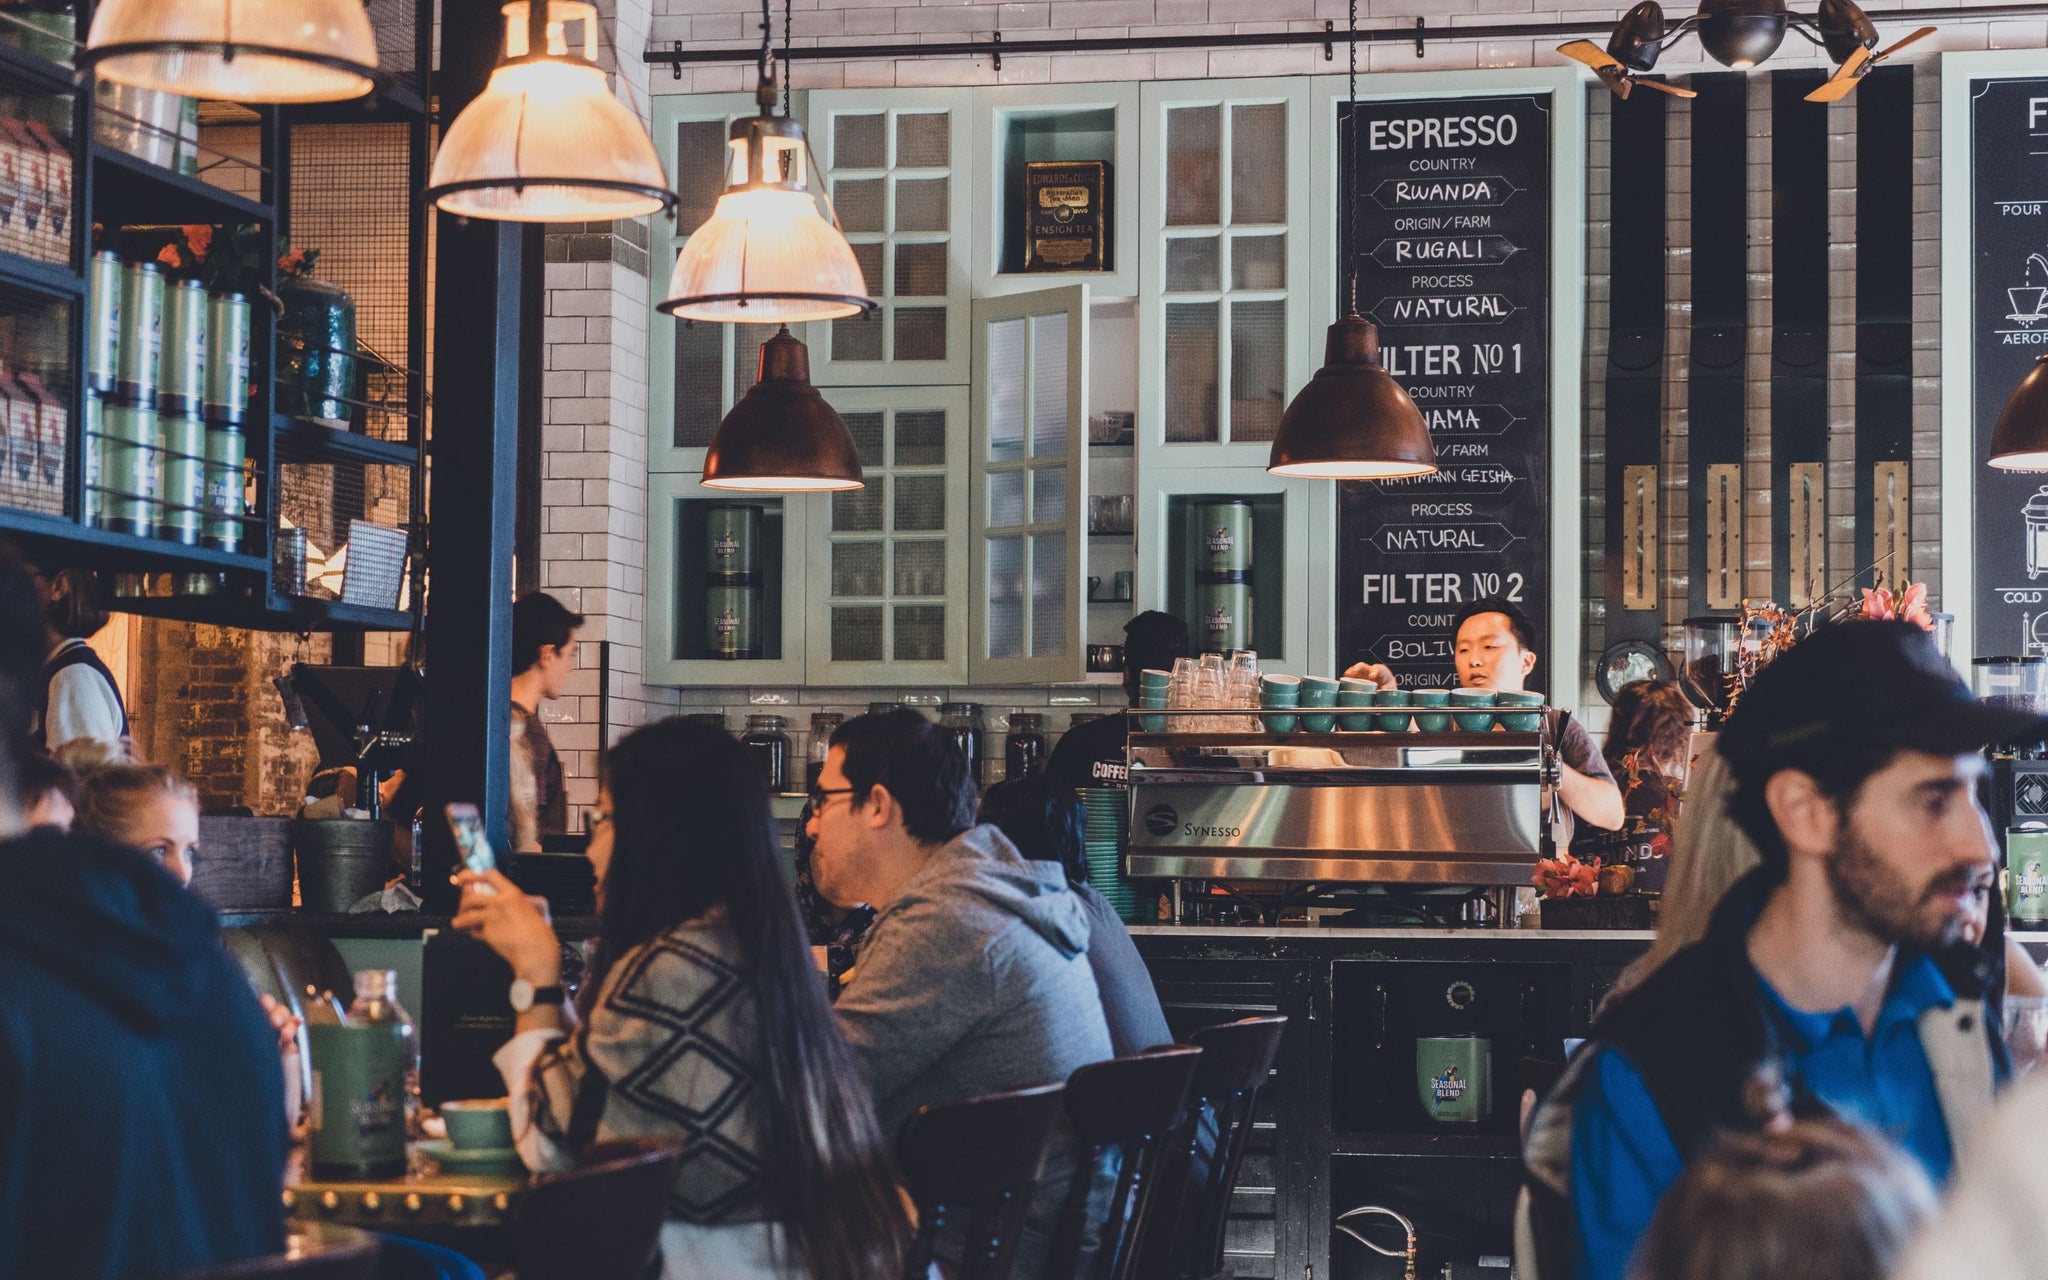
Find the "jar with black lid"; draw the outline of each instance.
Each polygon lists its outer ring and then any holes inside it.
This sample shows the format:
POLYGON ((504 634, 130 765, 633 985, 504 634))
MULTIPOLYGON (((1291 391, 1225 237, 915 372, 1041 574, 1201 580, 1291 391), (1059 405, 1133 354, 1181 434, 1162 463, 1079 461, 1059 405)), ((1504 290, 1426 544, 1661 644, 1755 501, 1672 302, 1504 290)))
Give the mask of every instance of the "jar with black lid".
POLYGON ((834 712, 812 713, 809 745, 806 768, 806 791, 814 791, 818 787, 820 774, 829 752, 831 736, 844 721, 844 715, 834 712))
POLYGON ((769 793, 780 793, 788 791, 791 742, 785 731, 785 717, 778 715, 757 714, 748 716, 746 732, 740 737, 740 742, 757 764, 769 793))
POLYGON ((1009 717, 1010 731, 1005 740, 1005 752, 1006 778, 1014 780, 1026 777, 1043 769, 1047 755, 1046 741, 1042 729, 1044 717, 1040 713, 1013 712, 1009 717))
POLYGON ((940 725, 951 736, 966 758, 969 768, 969 776, 977 786, 981 786, 984 763, 981 747, 981 738, 984 728, 981 704, 968 702, 943 703, 940 708, 940 725))

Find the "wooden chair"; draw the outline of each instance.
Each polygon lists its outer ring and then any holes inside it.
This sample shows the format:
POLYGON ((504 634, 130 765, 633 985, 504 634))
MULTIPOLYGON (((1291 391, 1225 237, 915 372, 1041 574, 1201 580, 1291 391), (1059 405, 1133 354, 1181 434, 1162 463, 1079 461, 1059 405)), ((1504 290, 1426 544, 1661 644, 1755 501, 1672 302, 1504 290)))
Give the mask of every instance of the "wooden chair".
POLYGON ((1065 1086, 1054 1084, 920 1108, 905 1124, 899 1144, 899 1164, 917 1212, 918 1228, 906 1261, 905 1280, 925 1280, 942 1234, 950 1241, 964 1231, 965 1247, 953 1280, 1009 1280, 1014 1265, 1018 1236, 1053 1138, 1061 1110, 1065 1086))
POLYGON ((1251 1134, 1258 1092, 1268 1080, 1288 1019, 1276 1015, 1244 1019, 1199 1029, 1188 1038, 1202 1052, 1189 1087, 1186 1113, 1169 1158, 1161 1164, 1158 1201, 1140 1224, 1136 1274, 1151 1280, 1230 1280, 1223 1258, 1231 1199, 1251 1134))
POLYGON ((1143 1221, 1159 1199, 1156 1173, 1180 1132, 1188 1090, 1203 1051, 1189 1046, 1162 1046, 1140 1055, 1083 1066, 1067 1080, 1065 1108, 1079 1147, 1076 1167, 1055 1233, 1048 1276, 1064 1280, 1138 1280, 1138 1253, 1133 1246, 1143 1221), (1113 1159, 1117 1177, 1106 1206, 1096 1205, 1097 1169, 1107 1159, 1113 1159), (1084 1261, 1082 1256, 1089 1235, 1097 1237, 1093 1253, 1084 1261))
POLYGON ((334 1223, 296 1222, 290 1224, 285 1252, 180 1275, 179 1280, 375 1280, 382 1245, 381 1238, 369 1232, 334 1223))
POLYGON ((520 1199, 507 1229, 507 1260, 519 1280, 640 1280, 654 1255, 682 1150, 661 1139, 634 1139, 595 1144, 584 1152, 574 1170, 538 1177, 520 1199))

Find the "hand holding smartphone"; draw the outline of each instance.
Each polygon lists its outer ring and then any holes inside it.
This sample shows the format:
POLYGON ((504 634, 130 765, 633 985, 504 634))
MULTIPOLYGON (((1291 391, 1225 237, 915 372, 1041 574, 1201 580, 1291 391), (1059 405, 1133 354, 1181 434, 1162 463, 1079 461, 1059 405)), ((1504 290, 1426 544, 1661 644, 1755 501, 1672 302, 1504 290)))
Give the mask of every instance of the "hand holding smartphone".
MULTIPOLYGON (((455 802, 445 805, 444 813, 464 866, 472 872, 481 874, 496 868, 495 854, 486 836, 481 816, 475 804, 455 802)), ((494 896, 496 891, 489 883, 476 883, 471 890, 481 896, 494 896)))

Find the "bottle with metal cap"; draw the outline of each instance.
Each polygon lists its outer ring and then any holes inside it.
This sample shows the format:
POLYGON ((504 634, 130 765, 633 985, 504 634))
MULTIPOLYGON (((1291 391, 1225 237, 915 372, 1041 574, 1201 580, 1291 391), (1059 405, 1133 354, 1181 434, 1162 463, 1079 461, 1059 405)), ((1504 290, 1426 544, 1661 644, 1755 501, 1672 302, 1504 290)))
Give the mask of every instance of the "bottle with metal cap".
POLYGON ((361 970, 355 975, 356 997, 341 1025, 310 1021, 307 1027, 312 1061, 312 1096, 308 1106, 310 1160, 316 1172, 328 1176, 387 1177, 403 1173, 405 1166, 410 1074, 415 1070, 413 1023, 396 1001, 396 973, 390 970, 361 970))

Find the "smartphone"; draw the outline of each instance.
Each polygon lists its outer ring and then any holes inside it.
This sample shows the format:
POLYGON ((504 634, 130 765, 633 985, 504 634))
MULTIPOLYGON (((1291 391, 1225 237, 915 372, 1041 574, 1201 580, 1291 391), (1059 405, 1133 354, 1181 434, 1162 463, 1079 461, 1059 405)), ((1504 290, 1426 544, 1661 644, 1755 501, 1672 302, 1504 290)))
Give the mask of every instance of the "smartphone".
MULTIPOLYGON (((444 813, 464 865, 472 872, 481 873, 493 870, 496 865, 495 855, 486 835, 481 816, 475 804, 456 802, 445 805, 444 813)), ((486 896, 495 892, 489 884, 474 885, 473 891, 486 896)))

